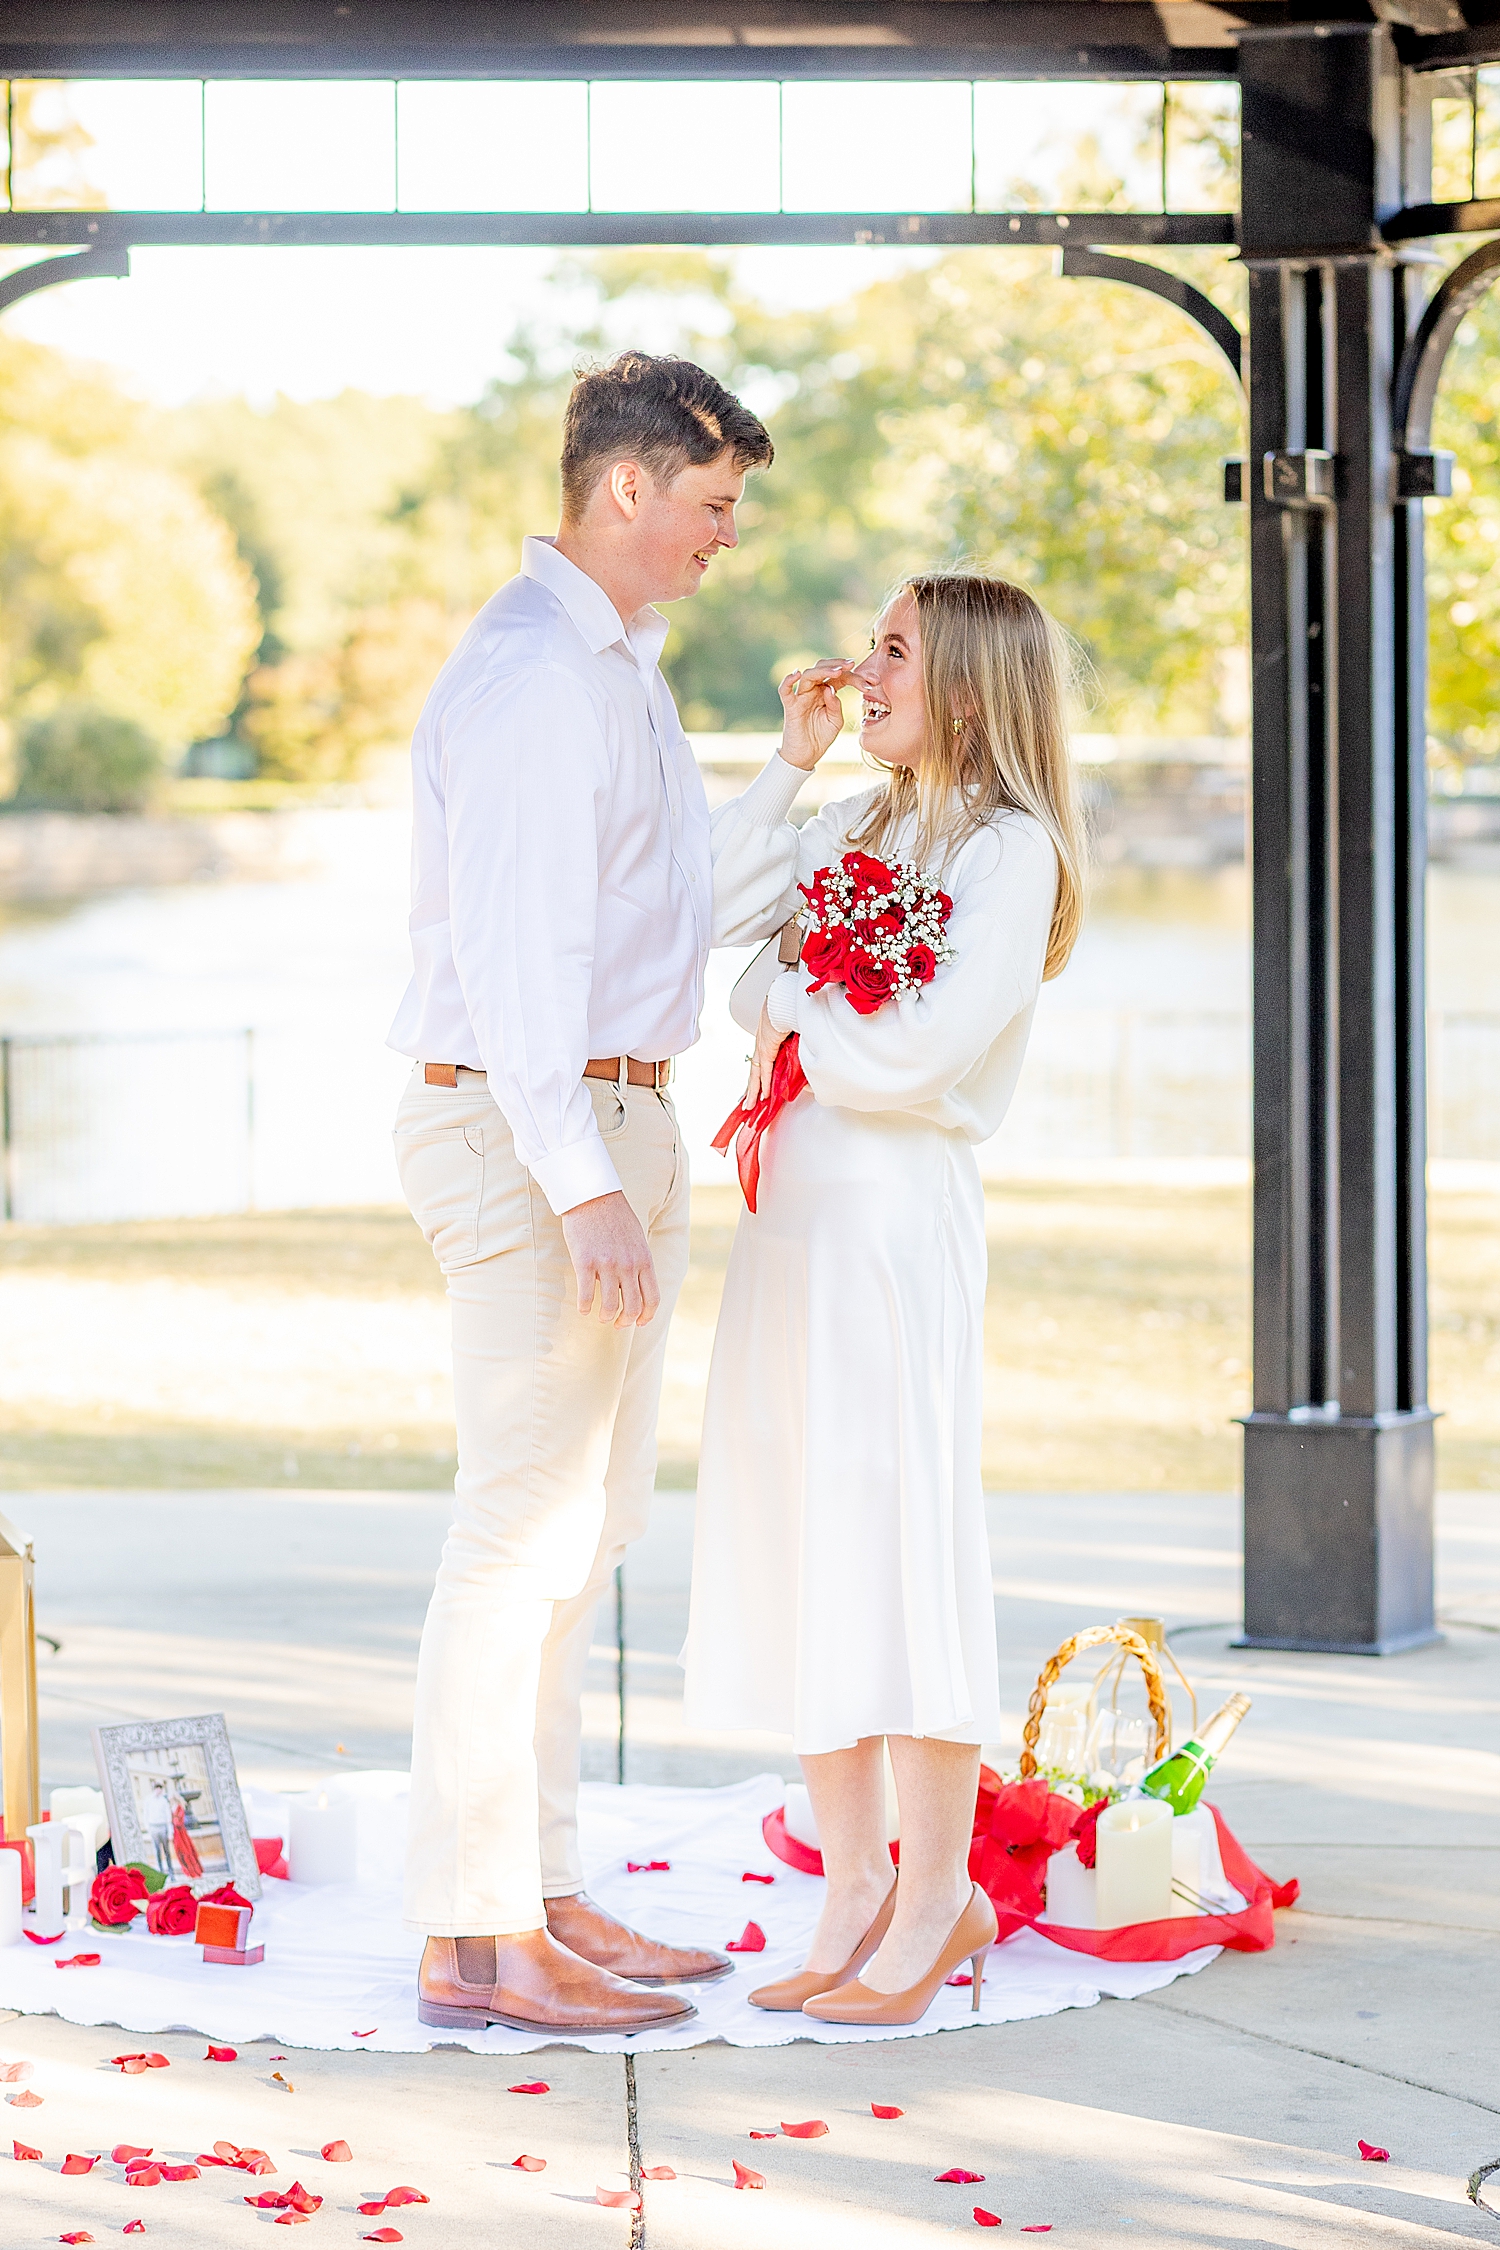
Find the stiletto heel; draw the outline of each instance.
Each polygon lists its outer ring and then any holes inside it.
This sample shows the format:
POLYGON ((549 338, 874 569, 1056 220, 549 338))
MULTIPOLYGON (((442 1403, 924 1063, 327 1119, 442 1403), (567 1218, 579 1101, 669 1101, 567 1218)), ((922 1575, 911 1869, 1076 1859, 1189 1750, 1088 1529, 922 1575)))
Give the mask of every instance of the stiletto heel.
POLYGON ((750 2004, 770 2011, 800 2011, 808 1999, 846 1985, 858 1975, 858 1971, 873 1955, 884 1938, 894 1911, 898 1878, 893 1883, 882 1906, 849 1961, 833 1972, 804 1971, 749 1993, 750 2004))
POLYGON ((971 1956, 971 1975, 972 1979, 971 2010, 977 2013, 980 2007, 984 1969, 990 1947, 987 1945, 971 1956))
POLYGON ((837 2023, 902 2026, 917 2023, 958 1963, 968 1956, 974 1973, 971 2007, 977 2010, 984 1962, 999 1933, 993 1904, 978 1884, 974 1884, 969 1901, 932 1966, 923 1978, 903 1992, 882 1993, 865 1986, 857 1977, 840 1988, 815 1995, 803 2003, 803 2012, 819 2020, 837 2023))

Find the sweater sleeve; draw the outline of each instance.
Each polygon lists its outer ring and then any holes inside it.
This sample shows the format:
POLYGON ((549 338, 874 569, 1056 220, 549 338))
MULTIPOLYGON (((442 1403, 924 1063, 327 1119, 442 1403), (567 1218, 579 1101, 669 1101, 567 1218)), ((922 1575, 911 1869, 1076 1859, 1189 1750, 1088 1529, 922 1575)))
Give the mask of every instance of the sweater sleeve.
POLYGON ((844 835, 851 822, 862 816, 873 792, 834 802, 799 828, 790 818, 791 808, 808 775, 777 755, 740 797, 718 808, 712 815, 711 840, 714 874, 714 913, 712 943, 716 946, 746 945, 764 940, 781 927, 801 902, 797 886, 844 849, 844 835))
POLYGON ((921 990, 901 995, 867 1017, 853 1011, 839 986, 810 995, 802 970, 788 973, 772 1004, 773 1021, 799 1032, 801 1060, 815 1098, 825 1104, 870 1112, 921 1108, 943 1098, 971 1071, 1010 1022, 1034 1001, 1039 988, 1056 893, 1057 867, 1052 842, 1038 825, 1010 816, 967 843, 947 885, 955 904, 948 931, 957 955, 921 990))

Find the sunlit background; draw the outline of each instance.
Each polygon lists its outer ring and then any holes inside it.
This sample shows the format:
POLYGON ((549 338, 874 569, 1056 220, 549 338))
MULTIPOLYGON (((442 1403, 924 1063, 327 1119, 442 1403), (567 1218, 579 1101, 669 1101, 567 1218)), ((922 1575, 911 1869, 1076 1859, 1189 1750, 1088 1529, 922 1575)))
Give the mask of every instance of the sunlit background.
MULTIPOLYGON (((741 550, 673 621, 666 666, 716 799, 740 787, 774 744, 775 678, 813 653, 856 648, 898 571, 967 554, 1025 580, 1079 642, 1078 758, 1097 833, 1095 904, 1074 964, 1044 996, 1020 1100, 983 1159, 995 1232, 987 1471, 999 1484, 1229 1486, 1246 1388, 1247 1023, 1245 578, 1242 513, 1222 503, 1220 462, 1244 448, 1242 399, 1216 348, 1179 312, 1131 289, 1059 278, 1046 251, 839 249, 135 248, 129 277, 50 288, 0 317, 0 1035, 9 1087, 5 1250, 27 1306, 0 1377, 9 1482, 428 1482, 451 1474, 440 1301, 394 1202, 388 1123, 405 1067, 382 1043, 406 971, 404 743, 428 683, 473 610, 515 568, 521 535, 555 524, 557 427, 573 366, 629 341, 699 357, 769 420, 779 459, 747 496, 741 550), (1097 1375, 1087 1411, 1058 1411, 1083 1337, 1097 1375)), ((1228 211, 1235 206, 1236 89, 1231 84, 313 83, 17 82, 6 91, 9 208, 184 213, 1228 211)), ((1500 440, 1494 401, 1500 314, 1475 314, 1450 359, 1435 437, 1459 455, 1454 501, 1428 509, 1432 619, 1432 1123, 1439 1246, 1436 1329, 1449 1481, 1500 1483, 1500 1330, 1490 1309, 1500 1158, 1500 717, 1500 440)), ((687 1480, 734 1189, 706 1143, 738 1091, 743 1046, 722 1006, 739 959, 722 956, 679 1094, 702 1194, 697 1264, 676 1339, 664 1437, 670 1472, 687 1480)), ((1474 72, 1435 104, 1435 197, 1500 194, 1500 72, 1474 72)), ((1225 250, 1152 251, 1243 323, 1243 275, 1225 250)), ((868 779, 845 750, 817 793, 849 793, 868 779)), ((0 270, 55 252, 7 248, 0 270)))

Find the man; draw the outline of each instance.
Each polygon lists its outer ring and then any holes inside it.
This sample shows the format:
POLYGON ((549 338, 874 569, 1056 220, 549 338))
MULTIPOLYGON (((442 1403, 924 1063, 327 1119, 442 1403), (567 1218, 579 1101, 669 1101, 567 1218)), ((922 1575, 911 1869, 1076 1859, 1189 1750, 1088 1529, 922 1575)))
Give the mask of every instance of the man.
POLYGON ((426 2024, 597 2033, 681 2020, 696 2011, 667 1985, 730 1973, 724 1955, 667 1948, 622 1927, 585 1897, 576 1836, 582 1681, 597 1601, 627 1544, 645 1528, 655 1469, 655 1426, 667 1324, 688 1260, 688 1179, 668 1087, 672 1058, 696 1040, 712 903, 705 791, 657 662, 668 627, 651 604, 695 594, 717 552, 737 545, 734 515, 748 469, 772 461, 768 433, 715 379, 689 363, 631 352, 576 382, 565 418, 560 532, 524 541, 521 572, 485 606, 440 674, 414 734, 414 973, 390 1040, 418 1063, 395 1130, 402 1185, 446 1276, 452 1314, 458 1456, 456 1511, 423 1634, 418 1668, 406 1918, 425 1933, 418 2011, 426 2024))

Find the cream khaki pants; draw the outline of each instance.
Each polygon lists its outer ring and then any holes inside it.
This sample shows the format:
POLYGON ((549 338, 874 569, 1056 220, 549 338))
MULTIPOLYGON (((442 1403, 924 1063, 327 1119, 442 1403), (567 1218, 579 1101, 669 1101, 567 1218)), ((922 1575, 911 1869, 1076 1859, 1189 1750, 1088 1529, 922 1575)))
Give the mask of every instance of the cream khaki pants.
POLYGON ((403 1191, 445 1275, 451 1311, 458 1455, 455 1511, 420 1643, 404 1914, 409 1924, 433 1936, 512 1934, 542 1927, 544 1897, 576 1893, 584 1884, 576 1834, 583 1680, 597 1603, 627 1545, 645 1529, 654 1481, 657 1413, 667 1329, 688 1261, 689 1185, 673 1107, 665 1092, 586 1080, 601 1132, 653 1253, 663 1301, 650 1325, 617 1329, 580 1315, 561 1223, 515 1153, 511 1134, 481 1075, 460 1069, 456 1090, 426 1085, 419 1066, 399 1107, 394 1137, 403 1191))

